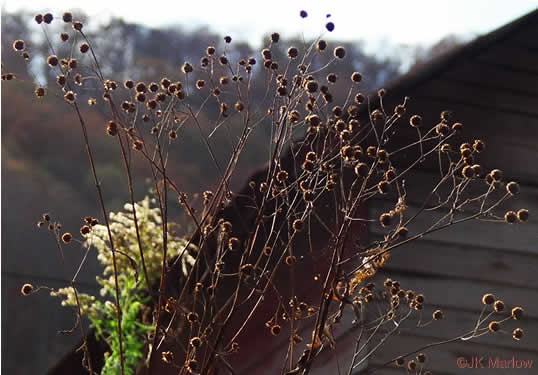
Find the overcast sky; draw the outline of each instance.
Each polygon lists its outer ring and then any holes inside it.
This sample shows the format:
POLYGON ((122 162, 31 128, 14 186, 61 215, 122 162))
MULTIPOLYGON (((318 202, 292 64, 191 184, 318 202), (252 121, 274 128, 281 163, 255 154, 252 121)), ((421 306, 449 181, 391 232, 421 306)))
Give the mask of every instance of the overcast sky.
POLYGON ((207 25, 222 34, 228 34, 237 40, 246 40, 258 46, 263 34, 277 30, 285 36, 303 35, 307 37, 317 37, 323 32, 327 14, 331 15, 330 19, 336 26, 331 38, 342 41, 362 39, 374 44, 384 41, 403 45, 430 44, 449 34, 458 34, 468 38, 491 31, 535 9, 538 5, 537 0, 366 0, 329 0, 323 1, 267 0, 236 1, 192 0, 130 0, 89 0, 85 1, 65 0, 3 0, 2 5, 9 11, 24 7, 41 12, 51 11, 55 15, 60 16, 64 10, 83 9, 90 17, 104 19, 111 15, 123 17, 127 21, 140 23, 154 27, 178 23, 189 29, 193 29, 200 25, 207 25), (303 9, 310 15, 305 19, 301 19, 298 12, 303 9))

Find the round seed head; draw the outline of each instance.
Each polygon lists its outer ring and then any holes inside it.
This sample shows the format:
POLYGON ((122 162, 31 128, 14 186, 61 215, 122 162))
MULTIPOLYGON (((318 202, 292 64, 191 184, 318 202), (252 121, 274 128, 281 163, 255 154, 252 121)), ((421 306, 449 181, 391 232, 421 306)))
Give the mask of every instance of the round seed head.
POLYGON ((299 219, 295 219, 292 225, 292 228, 297 232, 301 232, 304 228, 304 224, 303 220, 299 219))
POLYGON ((72 22, 73 18, 72 13, 68 12, 64 12, 62 16, 62 18, 65 23, 69 23, 72 22))
POLYGON ((489 323, 488 327, 491 332, 498 332, 500 329, 500 323, 496 321, 493 321, 489 323))
POLYGON ((512 224, 516 222, 517 222, 518 218, 516 212, 512 211, 507 211, 504 217, 504 218, 507 223, 512 224))
POLYGON ((21 289, 21 293, 23 296, 27 296, 31 294, 33 290, 33 285, 28 283, 27 283, 23 285, 21 289))
POLYGON ((71 241, 72 237, 71 233, 67 232, 62 235, 62 241, 66 244, 67 244, 71 241))
POLYGON ((346 52, 344 47, 340 46, 339 46, 334 49, 334 56, 339 59, 343 59, 345 56, 346 52))
POLYGON ((290 59, 294 59, 297 58, 298 54, 298 52, 297 48, 293 47, 290 47, 287 52, 287 54, 290 59))
POLYGON ((493 305, 494 309, 496 312, 500 312, 504 311, 505 307, 505 305, 503 301, 501 300, 496 300, 493 305))
POLYGON ((520 222, 526 222, 529 218, 529 211, 526 209, 519 209, 517 213, 517 217, 520 222))
POLYGON ((47 13, 43 16, 43 20, 46 24, 50 24, 52 22, 54 17, 53 16, 51 13, 47 13))
POLYGON ((333 22, 328 22, 325 26, 328 31, 331 32, 333 31, 335 27, 333 22))
POLYGON ((513 332, 513 338, 518 341, 523 337, 524 333, 524 331, 520 328, 515 328, 513 332))
POLYGON ((514 307, 511 312, 511 315, 514 320, 519 320, 522 318, 524 310, 520 307, 514 307))
POLYGON ((511 195, 515 195, 519 193, 520 189, 519 184, 515 182, 512 181, 507 184, 506 187, 507 192, 511 194, 511 195))
POLYGON ((485 294, 484 294, 482 298, 482 303, 485 305, 490 305, 494 303, 495 301, 495 297, 493 294, 489 293, 485 294))
POLYGON ((422 124, 422 117, 419 115, 413 115, 410 119, 410 125, 413 127, 420 127, 422 124))
POLYGON ((443 319, 443 314, 441 310, 437 310, 433 312, 432 316, 434 320, 439 320, 443 319))

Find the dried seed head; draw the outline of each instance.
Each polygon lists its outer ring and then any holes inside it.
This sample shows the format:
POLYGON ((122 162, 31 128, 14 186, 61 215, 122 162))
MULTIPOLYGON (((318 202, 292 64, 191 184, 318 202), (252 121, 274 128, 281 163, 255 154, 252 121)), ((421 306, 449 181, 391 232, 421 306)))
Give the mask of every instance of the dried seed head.
POLYGON ((317 49, 320 51, 324 51, 327 47, 327 42, 324 40, 319 40, 317 44, 317 49))
POLYGON ((296 257, 294 256, 287 256, 285 259, 285 263, 289 266, 294 265, 296 261, 296 257))
POLYGON ((71 241, 72 237, 71 233, 67 232, 62 235, 62 241, 66 244, 67 244, 71 241))
POLYGON ((359 105, 363 104, 366 100, 366 97, 361 93, 357 93, 354 98, 354 102, 359 105))
POLYGON ((524 333, 524 331, 520 328, 515 328, 513 332, 513 338, 518 341, 523 337, 524 333))
POLYGON ((470 179, 474 177, 474 170, 472 166, 466 165, 462 170, 462 176, 465 178, 470 179))
POLYGON ((276 181, 282 184, 286 182, 288 178, 288 175, 287 171, 283 170, 280 170, 276 175, 276 181))
POLYGON ((360 83, 362 80, 362 75, 358 72, 353 72, 351 76, 351 80, 355 83, 360 83))
POLYGON ((506 211, 504 218, 507 223, 512 224, 516 222, 517 222, 518 218, 516 212, 512 211, 508 211, 507 213, 506 211))
POLYGON ((83 27, 83 26, 82 22, 78 21, 74 21, 72 24, 73 29, 77 31, 81 31, 83 27))
POLYGON ((326 78, 329 83, 335 83, 337 80, 337 75, 334 73, 329 73, 326 78))
POLYGON ((66 23, 72 22, 73 18, 72 13, 68 12, 64 12, 62 16, 63 21, 66 23))
POLYGON ((328 22, 325 26, 328 31, 331 32, 333 31, 335 27, 333 22, 328 22))
POLYGON ((292 229, 293 228, 295 232, 301 232, 304 228, 304 224, 303 220, 299 219, 295 219, 292 225, 292 229))
POLYGON ((186 316, 187 321, 192 324, 197 322, 198 320, 198 314, 194 312, 189 312, 186 316))
POLYGON ((33 285, 28 283, 27 283, 23 285, 21 289, 21 293, 23 296, 27 296, 31 294, 33 290, 33 285))
POLYGON ((391 215, 387 213, 383 213, 382 215, 381 213, 379 220, 380 220, 380 224, 384 227, 388 227, 390 226, 392 221, 392 217, 391 215))
POLYGON ((142 93, 146 93, 147 91, 147 87, 145 83, 144 82, 140 82, 136 84, 135 89, 137 92, 142 93))
POLYGON ((501 181, 503 176, 503 175, 502 171, 498 169, 495 169, 491 171, 490 174, 494 181, 501 181))
POLYGON ((511 315, 514 320, 519 320, 522 318, 524 310, 520 307, 514 307, 511 311, 511 315))
POLYGON ((76 98, 76 94, 72 91, 67 91, 64 96, 64 100, 70 104, 73 104, 75 102, 76 98))
POLYGON ((404 238, 407 237, 408 233, 408 231, 407 227, 403 226, 402 226, 397 229, 396 234, 400 237, 404 238))
POLYGON ((237 101, 234 106, 236 111, 239 112, 243 111, 245 107, 244 103, 241 101, 237 101))
POLYGON ((228 249, 232 251, 237 251, 240 247, 240 240, 236 237, 231 237, 228 241, 228 249))
POLYGON ((20 51, 24 50, 25 46, 25 42, 22 40, 17 40, 13 42, 13 49, 16 51, 20 51))
POLYGON ((290 59, 294 59, 297 58, 298 54, 298 52, 297 48, 293 47, 290 47, 287 52, 287 54, 290 59))
POLYGON ((266 246, 263 250, 263 254, 266 256, 270 256, 272 252, 272 248, 270 246, 266 246))
POLYGON ((413 127, 420 127, 422 124, 422 117, 419 115, 413 115, 410 119, 410 125, 413 127))
POLYGON ((146 95, 143 93, 140 92, 136 94, 136 97, 135 97, 138 102, 142 102, 142 103, 146 101, 146 95))
POLYGON ((339 46, 334 49, 334 56, 339 59, 343 59, 345 56, 346 52, 344 47, 340 46, 339 46))
POLYGON ((450 127, 447 125, 443 123, 441 123, 437 125, 435 129, 437 134, 440 136, 445 137, 449 135, 450 131, 450 127))
POLYGON ((79 49, 82 54, 83 52, 83 54, 88 52, 90 48, 88 44, 86 43, 84 43, 80 45, 79 49))
POLYGON ((420 353, 416 356, 417 362, 422 363, 424 363, 426 360, 426 355, 424 353, 420 353))
POLYGON ((80 231, 81 235, 85 236, 86 235, 90 232, 90 227, 87 225, 83 225, 80 229, 80 231))
POLYGON ((196 337, 191 338, 190 343, 190 345, 194 348, 199 348, 201 345, 201 339, 199 337, 195 336, 196 337))
POLYGON ((187 74, 193 72, 193 68, 191 64, 187 62, 185 62, 182 67, 181 70, 182 68, 183 73, 187 74))
POLYGON ((462 130, 463 128, 463 124, 458 122, 452 125, 452 130, 456 132, 458 132, 462 130))
POLYGON ((313 93, 317 91, 319 86, 317 81, 313 80, 309 80, 308 82, 307 80, 305 87, 309 93, 313 93))
POLYGON ((219 59, 219 63, 222 65, 226 65, 228 64, 228 60, 226 56, 220 56, 219 59))
POLYGON ((500 323, 496 321, 493 321, 489 323, 488 327, 491 332, 498 332, 500 329, 500 323))
POLYGON ((396 366, 401 367, 405 364, 405 359, 402 357, 398 357, 395 361, 396 366))
POLYGON ((475 151, 478 153, 482 152, 485 148, 485 144, 482 140, 478 140, 478 139, 474 141, 473 146, 474 151, 475 151))
POLYGON ((306 11, 305 10, 301 10, 300 13, 300 17, 302 18, 306 18, 308 15, 306 11))
POLYGON ((380 181, 377 186, 379 194, 387 194, 389 190, 389 184, 387 181, 383 180, 384 181, 380 181))
POLYGON ((168 133, 170 139, 173 140, 177 138, 177 134, 176 130, 173 130, 173 129, 169 131, 169 135, 168 133))
POLYGON ((397 105, 394 110, 394 112, 399 118, 403 116, 405 114, 406 110, 405 106, 403 105, 397 105))
POLYGON ((517 213, 517 217, 520 222, 526 222, 529 218, 529 211, 526 209, 519 209, 517 213))
POLYGON ((58 57, 55 55, 49 55, 47 59, 47 64, 51 66, 52 67, 54 67, 58 65, 59 61, 58 57))
POLYGON ((432 316, 434 320, 439 320, 443 319, 443 314, 441 310, 437 310, 433 312, 432 316))
POLYGON ((270 331, 271 335, 276 336, 280 334, 281 330, 281 329, 280 325, 276 324, 275 324, 270 327, 270 331))
POLYGON ((137 151, 141 151, 143 148, 143 142, 139 140, 137 140, 133 142, 133 149, 137 151))
POLYGON ((412 361, 409 361, 407 365, 408 371, 415 371, 417 367, 417 365, 415 361, 414 360, 410 360, 412 361))
POLYGON ((515 182, 512 181, 507 184, 506 187, 507 192, 511 194, 511 195, 515 195, 519 193, 520 189, 519 184, 515 182))
POLYGON ((37 24, 41 24, 43 21, 43 16, 42 14, 38 14, 34 17, 34 21, 35 20, 37 24))
POLYGON ((362 178, 364 178, 368 176, 369 168, 367 164, 362 162, 359 162, 355 167, 355 171, 356 175, 362 178))
POLYGON ((52 22, 54 17, 53 16, 51 13, 47 13, 43 16, 43 20, 46 24, 50 24, 52 22))
POLYGON ((493 305, 494 310, 499 313, 500 312, 504 311, 505 307, 505 305, 503 301, 501 300, 496 300, 493 305))
POLYGON ((112 121, 109 121, 109 122, 106 129, 106 133, 111 136, 116 136, 118 133, 118 128, 116 122, 112 121))
POLYGON ((279 33, 275 32, 276 33, 272 33, 270 37, 272 43, 278 43, 280 38, 280 37, 279 33))
POLYGON ((482 299, 482 303, 485 305, 490 305, 494 303, 495 301, 495 297, 493 294, 489 293, 488 293, 484 295, 483 295, 482 299))

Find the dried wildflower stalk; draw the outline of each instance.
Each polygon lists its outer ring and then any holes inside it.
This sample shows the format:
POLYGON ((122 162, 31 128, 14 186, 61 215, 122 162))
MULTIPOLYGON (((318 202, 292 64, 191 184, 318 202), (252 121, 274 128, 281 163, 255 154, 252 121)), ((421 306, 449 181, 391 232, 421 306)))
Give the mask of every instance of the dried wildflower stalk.
MULTIPOLYGON (((207 374, 212 368, 224 368, 234 374, 236 364, 226 356, 241 351, 239 341, 248 334, 247 325, 261 310, 273 310, 266 325, 271 336, 289 335, 285 374, 308 374, 320 352, 338 346, 331 330, 350 314, 359 331, 348 373, 364 363, 409 321, 418 329, 443 318, 442 310, 436 310, 426 322, 421 317, 425 297, 415 291, 402 289, 397 281, 387 280, 381 289, 369 280, 390 260, 391 252, 429 234, 471 220, 525 222, 530 214, 524 209, 499 214, 502 204, 520 191, 516 182, 506 182, 497 168, 486 175, 476 160, 486 145, 481 139, 459 145, 453 141, 464 125, 451 119, 451 112, 442 112, 439 123, 429 127, 418 114, 407 114, 408 97, 392 109, 383 106, 384 88, 373 99, 361 92, 362 75, 357 71, 341 78, 329 69, 346 55, 345 47, 337 46, 330 57, 326 40, 316 40, 305 46, 280 47, 280 36, 274 32, 259 58, 244 56, 235 62, 228 50, 209 46, 198 64, 184 62, 175 78, 164 77, 152 83, 127 80, 122 84, 105 77, 83 25, 66 12, 62 19, 74 29, 61 35, 62 43, 82 39, 80 59, 56 54, 52 43, 47 63, 55 75, 62 98, 72 107, 80 123, 105 225, 99 225, 90 219, 81 229, 86 248, 96 247, 109 279, 100 279, 103 286, 115 296, 115 305, 105 305, 110 319, 115 313, 120 373, 133 373, 133 361, 124 358, 121 304, 127 303, 120 289, 128 285, 147 307, 152 310, 152 335, 143 342, 150 371, 207 374), (87 101, 108 110, 110 120, 103 129, 118 140, 130 199, 126 214, 109 214, 106 208, 79 99, 87 96, 81 87, 87 81, 98 82, 98 94, 87 101), (220 179, 215 189, 204 191, 201 204, 189 198, 169 174, 169 151, 185 126, 196 129, 220 179), (240 157, 254 131, 263 127, 269 130, 267 167, 238 195, 229 189, 240 157), (407 191, 414 170, 430 159, 438 164, 439 178, 418 202, 407 191), (134 162, 145 162, 151 169, 156 208, 134 202, 134 162), (176 196, 194 230, 184 242, 170 232, 169 195, 176 196), (297 293, 308 262, 320 266, 321 272, 313 277, 321 290, 315 303, 297 293), (233 127, 238 129, 229 160, 219 160, 210 138, 233 127), (367 244, 356 240, 356 231, 364 231, 366 223, 377 226, 383 235, 367 244), (370 201, 389 208, 371 217, 364 216, 364 208, 370 201), (400 146, 398 138, 403 126, 416 132, 416 138, 400 146), (435 215, 428 227, 416 227, 418 216, 435 215), (252 94, 262 82, 263 101, 251 102, 252 94), (145 288, 139 286, 137 272, 142 269, 145 288), (305 339, 298 333, 306 328, 312 336, 305 339)), ((500 313, 502 304, 484 296, 485 307, 474 328, 450 340, 422 347, 390 361, 415 373, 421 372, 427 355, 420 353, 406 364, 407 357, 437 345, 497 332, 509 319, 520 319, 522 310, 517 306, 507 318, 491 320, 494 313, 500 313)), ((71 288, 52 292, 67 297, 63 304, 77 306, 77 319, 86 313, 95 320, 97 301, 77 293, 75 279, 83 264, 78 267, 71 288)), ((72 243, 73 236, 55 231, 58 245, 72 243)), ((12 46, 23 58, 27 45, 19 39, 12 46)), ((50 89, 39 86, 34 93, 42 99, 50 89)), ((53 17, 36 17, 36 22, 52 23, 53 17)), ((517 327, 512 336, 518 341, 524 333, 517 327)), ((21 292, 26 295, 33 292, 26 284, 21 292)), ((136 321, 141 310, 129 310, 136 321)), ((331 21, 325 27, 330 33, 335 27, 331 21)), ((143 353, 134 356, 140 362, 143 353)))

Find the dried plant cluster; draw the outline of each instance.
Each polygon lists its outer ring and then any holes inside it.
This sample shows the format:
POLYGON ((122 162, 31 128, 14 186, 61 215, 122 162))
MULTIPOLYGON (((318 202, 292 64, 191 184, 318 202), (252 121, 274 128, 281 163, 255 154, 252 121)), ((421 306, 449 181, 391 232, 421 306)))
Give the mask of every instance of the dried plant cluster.
MULTIPOLYGON (((84 25, 67 12, 58 21, 50 14, 35 16, 51 44, 47 64, 56 76, 57 87, 37 87, 34 94, 40 99, 52 94, 62 97, 79 122, 97 191, 101 219, 87 217, 80 229, 81 237, 64 232, 47 214, 37 226, 47 226, 56 239, 61 254, 65 246, 81 246, 87 253, 95 246, 105 267, 106 279, 99 279, 111 301, 101 304, 96 298, 77 293, 77 269, 69 289, 52 290, 53 295, 65 296, 64 305, 74 306, 83 338, 87 336, 79 319, 88 314, 111 347, 103 373, 168 372, 183 374, 236 373, 245 337, 257 335, 280 341, 287 349, 282 372, 288 374, 308 374, 322 351, 340 349, 332 331, 345 320, 358 331, 348 374, 372 357, 406 322, 419 329, 444 318, 441 310, 424 313, 426 297, 418 291, 407 290, 395 279, 375 284, 371 279, 390 259, 391 253, 433 232, 472 220, 524 222, 530 217, 526 209, 504 212, 502 205, 520 191, 517 182, 504 181, 502 170, 487 171, 479 163, 479 155, 487 148, 481 139, 459 143, 464 124, 453 121, 450 111, 441 112, 438 124, 425 124, 419 113, 407 113, 408 97, 392 109, 383 105, 384 89, 372 97, 361 91, 362 74, 352 71, 345 77, 333 73, 330 68, 346 57, 346 50, 321 39, 288 48, 286 57, 274 53, 280 38, 275 32, 258 56, 237 56, 227 35, 224 50, 210 45, 198 61, 180 63, 175 77, 162 77, 159 82, 118 81, 104 76, 93 46, 84 33, 84 25), (81 106, 105 103, 110 120, 102 128, 118 146, 126 175, 126 192, 129 198, 125 213, 112 214, 106 208, 98 171, 81 106), (214 189, 203 192, 199 206, 167 173, 168 154, 185 127, 198 128, 221 181, 214 189), (229 185, 240 156, 253 131, 261 126, 268 131, 267 167, 239 193, 230 191, 229 185), (405 186, 412 186, 413 171, 430 159, 438 165, 438 177, 428 195, 416 197, 405 186), (147 163, 152 171, 154 209, 147 201, 136 203, 133 194, 139 183, 132 178, 133 163, 147 163), (230 139, 232 151, 230 160, 217 160, 208 140, 214 132, 228 132, 230 126, 239 127, 239 136, 230 139), (175 231, 169 215, 169 205, 180 205, 190 218, 184 228, 195 228, 182 239, 175 231), (253 69, 262 69, 266 94, 263 102, 250 102, 253 69), (209 136, 202 131, 199 119, 206 112, 217 112, 209 136), (87 82, 98 82, 99 94, 85 102, 79 100, 87 82), (47 23, 64 21, 69 27, 58 36, 47 35, 47 23), (384 234, 376 240, 364 241, 366 225, 374 226, 384 234), (54 51, 56 43, 71 43, 70 54, 60 56, 54 51), (365 214, 368 203, 375 210, 380 201, 391 207, 373 215, 365 214), (266 333, 251 325, 259 312, 264 315, 266 333), (416 227, 416 219, 421 215, 434 215, 428 227, 416 227), (398 143, 401 132, 417 133, 405 146, 398 143), (333 54, 328 64, 319 65, 318 56, 333 54), (128 330, 138 318, 142 333, 128 330), (102 333, 105 325, 114 332, 102 333), (315 296, 305 294, 305 285, 315 296), (143 345, 128 344, 141 339, 143 345), (343 99, 333 93, 344 92, 343 99)), ((517 341, 524 335, 520 327, 504 328, 522 317, 522 307, 508 308, 491 294, 484 295, 484 308, 475 325, 451 340, 403 353, 386 366, 405 366, 410 373, 428 373, 425 352, 432 346, 510 331, 517 341)), ((27 61, 32 53, 27 43, 18 39, 12 46, 27 61)), ((100 372, 94 366, 85 341, 84 366, 91 372, 100 372)), ((27 296, 40 289, 25 283, 20 292, 27 296)), ((330 33, 336 26, 328 21, 326 28, 330 33)), ((3 79, 16 79, 13 74, 5 73, 3 79)))

